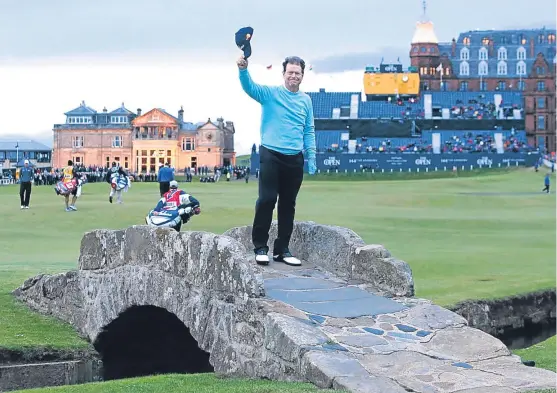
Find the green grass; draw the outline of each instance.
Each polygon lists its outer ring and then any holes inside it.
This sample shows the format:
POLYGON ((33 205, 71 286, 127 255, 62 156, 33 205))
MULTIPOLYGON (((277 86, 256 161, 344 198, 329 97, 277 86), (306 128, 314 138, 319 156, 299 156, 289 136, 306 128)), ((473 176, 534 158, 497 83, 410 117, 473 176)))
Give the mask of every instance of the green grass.
MULTIPOLYGON (((326 179, 320 176, 304 183, 298 199, 296 218, 352 228, 368 243, 384 244, 396 257, 408 262, 413 271, 417 296, 430 299, 444 307, 466 299, 495 298, 555 287, 555 196, 541 193, 544 172, 536 173, 530 170, 505 170, 473 177, 453 176, 444 179, 408 180, 386 177, 389 181, 342 181, 342 175, 326 179), (536 193, 532 195, 483 196, 467 194, 473 192, 536 193)), ((29 311, 14 300, 10 292, 26 279, 39 273, 56 273, 76 268, 80 242, 84 232, 99 228, 116 229, 143 223, 144 216, 158 201, 158 187, 156 183, 136 183, 124 197, 124 205, 108 204, 106 183, 85 185, 83 195, 78 202, 78 212, 66 213, 63 209, 63 200, 54 194, 52 187, 33 187, 31 210, 19 211, 18 186, 0 187, 0 339, 0 347, 22 349, 40 346, 66 349, 83 348, 87 345, 69 326, 29 311)), ((251 224, 257 192, 257 182, 232 181, 215 184, 184 183, 185 188, 201 201, 203 213, 193 219, 184 230, 203 230, 220 233, 232 227, 251 224)), ((166 377, 146 379, 144 390, 136 390, 137 380, 115 382, 102 391, 149 391, 150 381, 157 385, 157 390, 173 391, 172 387, 186 382, 190 376, 166 377)), ((537 353, 524 355, 526 359, 535 359, 540 366, 555 365, 555 340, 552 347, 542 346, 537 353)), ((258 391, 263 392, 288 391, 245 382, 238 392, 258 391)), ((233 391, 232 382, 226 382, 226 391, 233 391)), ((212 377, 204 376, 197 384, 202 384, 212 377)), ((86 393, 92 390, 66 390, 86 393)))
MULTIPOLYGON (((81 385, 25 390, 19 391, 19 393, 99 393, 122 393, 126 392, 141 393, 175 392, 186 393, 291 393, 321 392, 330 390, 319 390, 311 384, 278 382, 258 380, 232 379, 224 379, 211 374, 183 375, 168 375, 147 377, 81 385)), ((337 393, 342 393, 342 391, 333 391, 337 393)))
POLYGON ((534 345, 528 348, 515 350, 512 352, 519 356, 524 360, 534 360, 536 363, 536 367, 544 368, 549 370, 556 371, 556 337, 554 336, 540 343, 534 345))

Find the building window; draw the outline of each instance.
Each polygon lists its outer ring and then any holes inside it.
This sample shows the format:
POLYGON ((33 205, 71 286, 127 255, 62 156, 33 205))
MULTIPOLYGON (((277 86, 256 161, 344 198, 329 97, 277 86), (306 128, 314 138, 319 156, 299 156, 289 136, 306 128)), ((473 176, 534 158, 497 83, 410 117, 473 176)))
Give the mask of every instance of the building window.
POLYGON ((546 105, 545 104, 546 98, 544 97, 538 97, 537 100, 537 108, 540 109, 544 109, 546 105))
POLYGON ((115 148, 123 147, 123 138, 120 136, 114 136, 112 139, 112 147, 115 148))
POLYGON ((537 91, 545 91, 545 81, 538 81, 537 84, 537 91))
POLYGON ((84 137, 82 136, 76 136, 72 137, 72 142, 73 148, 80 148, 84 146, 84 137))
POLYGON ((468 37, 464 37, 463 40, 463 44, 467 46, 471 45, 470 44, 470 38, 468 37))
POLYGON ((498 49, 498 60, 507 60, 507 52, 506 48, 502 47, 498 49))
POLYGON ((545 130, 545 116, 538 116, 538 120, 537 129, 540 130, 545 130))
POLYGON ((484 37, 482 40, 482 45, 487 45, 485 46, 489 45, 490 41, 491 40, 487 37, 484 37))
POLYGON ((522 76, 526 75, 526 64, 524 61, 520 61, 517 63, 516 70, 517 75, 522 76))
POLYGON ((517 60, 525 60, 526 58, 526 49, 523 47, 521 47, 517 49, 517 60))
POLYGON ((194 151, 195 149, 195 143, 194 138, 187 137, 182 139, 182 150, 185 151, 194 151))
POLYGON ((460 63, 460 68, 459 72, 461 76, 468 76, 469 74, 469 66, 468 62, 464 61, 460 63))
POLYGON ((520 80, 517 85, 518 90, 520 91, 524 91, 526 87, 526 82, 522 80, 520 80))
POLYGON ((545 36, 543 34, 539 34, 541 35, 538 35, 538 42, 539 44, 543 44, 545 41, 545 36))
POLYGON ((497 74, 500 75, 506 75, 507 73, 507 63, 504 61, 500 61, 497 66, 497 74))
POLYGON ((488 58, 488 50, 484 47, 482 47, 479 51, 479 59, 482 60, 487 60, 488 58))
POLYGON ((545 68, 543 67, 538 67, 540 66, 536 67, 536 73, 539 75, 544 75, 545 73, 545 68))
POLYGON ((126 116, 111 116, 111 123, 116 124, 124 124, 128 123, 128 117, 126 116))
POLYGON ((497 88, 499 90, 506 90, 506 82, 504 81, 498 81, 497 88))
POLYGON ((519 40, 521 45, 526 45, 527 41, 526 36, 525 38, 523 34, 520 34, 519 36, 519 40))
POLYGON ((488 65, 486 61, 481 61, 478 66, 478 74, 482 76, 484 76, 488 74, 488 65))
POLYGON ((462 81, 461 83, 460 81, 460 86, 459 90, 462 91, 467 91, 468 89, 468 82, 466 81, 462 81))
POLYGON ((67 124, 90 124, 94 121, 92 121, 92 117, 88 116, 69 116, 67 120, 67 124))
POLYGON ((460 60, 469 60, 470 53, 468 48, 465 47, 460 50, 460 60))
POLYGON ((129 157, 126 156, 124 159, 125 163, 124 161, 124 168, 127 169, 129 168, 129 160, 128 162, 129 157))
POLYGON ((556 38, 555 34, 549 34, 547 38, 548 38, 548 43, 551 44, 555 44, 556 39, 554 38, 556 38))
POLYGON ((487 91, 487 81, 483 80, 481 81, 480 82, 479 87, 480 91, 487 91))

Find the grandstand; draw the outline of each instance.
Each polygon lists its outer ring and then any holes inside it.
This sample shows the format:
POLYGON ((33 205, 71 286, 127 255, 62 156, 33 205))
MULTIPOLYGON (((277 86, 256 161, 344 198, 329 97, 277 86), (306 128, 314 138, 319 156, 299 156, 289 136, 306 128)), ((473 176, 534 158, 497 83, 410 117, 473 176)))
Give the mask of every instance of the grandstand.
POLYGON ((362 94, 358 92, 326 92, 324 88, 316 92, 307 92, 312 100, 315 119, 398 119, 402 120, 415 119, 472 119, 476 120, 493 119, 521 120, 524 118, 522 93, 518 91, 469 92, 429 91, 421 92, 417 98, 403 99, 394 97, 386 97, 384 101, 367 101, 361 99, 362 94))

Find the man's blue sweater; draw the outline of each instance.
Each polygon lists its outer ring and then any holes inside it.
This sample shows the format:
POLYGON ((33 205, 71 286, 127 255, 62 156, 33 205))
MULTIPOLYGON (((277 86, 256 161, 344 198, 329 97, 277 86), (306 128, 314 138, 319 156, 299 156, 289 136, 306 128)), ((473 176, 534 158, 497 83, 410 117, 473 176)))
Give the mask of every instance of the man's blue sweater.
POLYGON ((259 85, 253 81, 247 69, 239 69, 239 77, 243 90, 252 98, 261 104, 262 108, 261 129, 261 145, 267 148, 283 154, 292 155, 302 152, 306 153, 310 151, 315 155, 316 147, 312 101, 308 95, 303 92, 290 92, 284 85, 272 86, 259 85))

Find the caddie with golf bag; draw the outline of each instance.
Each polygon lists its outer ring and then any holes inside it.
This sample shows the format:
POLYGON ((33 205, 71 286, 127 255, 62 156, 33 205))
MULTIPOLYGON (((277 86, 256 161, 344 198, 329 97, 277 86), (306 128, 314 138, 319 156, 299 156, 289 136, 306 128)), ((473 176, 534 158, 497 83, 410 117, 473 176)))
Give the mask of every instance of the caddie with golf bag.
POLYGON ((63 196, 65 200, 65 209, 67 212, 76 211, 77 209, 75 205, 77 198, 81 196, 82 185, 87 182, 87 178, 86 174, 80 174, 75 171, 72 160, 68 160, 68 166, 63 169, 63 177, 56 185, 54 189, 57 195, 63 196), (69 198, 72 194, 72 201, 69 205, 69 198))
POLYGON ((108 171, 106 176, 106 180, 110 185, 109 203, 112 203, 115 192, 117 196, 117 203, 122 203, 122 191, 126 192, 131 185, 128 175, 124 169, 115 162, 113 162, 111 167, 108 171))
POLYGON ((189 194, 178 188, 178 182, 174 180, 170 182, 170 190, 164 194, 154 209, 150 211, 145 220, 147 225, 155 227, 167 227, 172 228, 179 232, 183 223, 187 223, 192 216, 200 214, 199 201, 189 194))

